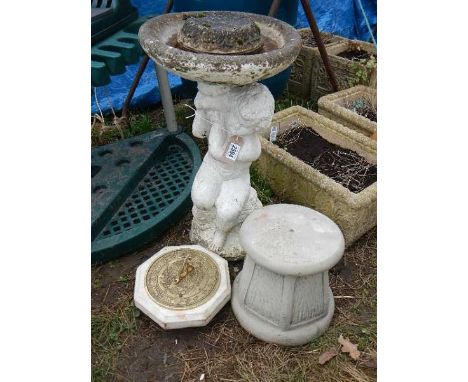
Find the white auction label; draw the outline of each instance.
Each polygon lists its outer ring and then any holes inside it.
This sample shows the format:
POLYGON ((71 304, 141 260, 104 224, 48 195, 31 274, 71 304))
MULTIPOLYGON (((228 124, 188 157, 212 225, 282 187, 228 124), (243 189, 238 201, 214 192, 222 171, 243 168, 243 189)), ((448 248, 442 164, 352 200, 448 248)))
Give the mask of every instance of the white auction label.
POLYGON ((225 154, 225 158, 234 161, 236 160, 239 154, 241 147, 240 145, 233 142, 230 142, 226 150, 225 154))
POLYGON ((275 125, 272 125, 270 133, 270 142, 275 142, 277 137, 278 129, 279 128, 275 125))

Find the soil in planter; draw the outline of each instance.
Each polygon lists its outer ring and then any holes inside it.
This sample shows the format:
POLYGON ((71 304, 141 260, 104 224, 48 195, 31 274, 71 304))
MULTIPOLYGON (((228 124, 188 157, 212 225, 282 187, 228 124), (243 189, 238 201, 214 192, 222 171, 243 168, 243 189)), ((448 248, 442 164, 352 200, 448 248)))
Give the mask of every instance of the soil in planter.
MULTIPOLYGON (((313 35, 311 33, 307 35, 301 38, 304 45, 311 47, 317 47, 317 43, 313 35)), ((322 41, 324 45, 330 44, 338 41, 339 39, 333 36, 321 34, 322 41)))
POLYGON ((377 122, 377 115, 375 111, 370 108, 365 106, 366 107, 360 108, 356 108, 354 111, 358 114, 372 121, 377 122))
POLYGON ((369 60, 373 56, 376 60, 376 55, 367 52, 367 51, 356 48, 352 48, 338 54, 336 55, 338 56, 352 61, 356 61, 369 60))
POLYGON ((348 189, 354 193, 358 193, 377 181, 377 166, 370 163, 354 151, 340 147, 327 141, 310 128, 302 125, 298 125, 291 128, 285 133, 281 134, 278 138, 276 144, 304 162, 348 189))
POLYGON ((360 99, 353 101, 350 105, 346 105, 347 108, 352 111, 374 122, 377 122, 377 112, 376 107, 372 107, 369 103, 364 100, 360 99))

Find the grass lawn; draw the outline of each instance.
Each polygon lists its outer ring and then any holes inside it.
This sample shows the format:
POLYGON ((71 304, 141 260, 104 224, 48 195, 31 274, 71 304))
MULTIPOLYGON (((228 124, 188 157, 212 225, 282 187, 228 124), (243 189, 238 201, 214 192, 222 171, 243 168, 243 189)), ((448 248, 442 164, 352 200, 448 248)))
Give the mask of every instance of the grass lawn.
MULTIPOLYGON (((133 292, 136 268, 164 246, 190 243, 189 236, 191 217, 190 211, 184 219, 158 239, 143 249, 102 265, 92 267, 92 381, 199 381, 203 374, 206 381, 256 381, 260 382, 291 381, 376 381, 376 365, 377 350, 376 329, 377 324, 376 269, 376 229, 370 231, 345 252, 344 259, 330 271, 330 283, 335 297, 336 309, 330 328, 324 335, 304 346, 289 348, 265 343, 249 335, 237 322, 228 303, 207 327, 165 331, 134 307, 133 292), (341 335, 357 345, 362 354, 356 362, 348 354, 340 353, 324 365, 318 363, 319 356, 326 351, 340 348, 337 338, 341 335)), ((130 127, 121 127, 112 123, 112 119, 103 120, 93 119, 91 131, 92 145, 100 145, 165 126, 161 106, 150 110, 134 112, 130 118, 130 127)), ((258 175, 252 172, 252 186, 256 189, 263 205, 282 202, 258 175)), ((189 132, 192 119, 186 117, 194 113, 183 103, 194 104, 190 101, 182 100, 175 103, 178 122, 189 132)), ((277 111, 299 102, 284 97, 277 101, 277 111)), ((230 263, 231 282, 242 268, 242 261, 230 263)), ((196 139, 203 155, 206 150, 206 142, 196 139)))

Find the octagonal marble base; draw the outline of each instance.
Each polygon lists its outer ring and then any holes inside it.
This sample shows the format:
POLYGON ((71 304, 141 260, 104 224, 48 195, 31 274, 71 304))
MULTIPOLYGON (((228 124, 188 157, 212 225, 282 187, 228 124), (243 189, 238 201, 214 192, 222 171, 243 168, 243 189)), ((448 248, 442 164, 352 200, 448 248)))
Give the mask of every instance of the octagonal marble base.
POLYGON ((210 251, 198 245, 185 245, 177 246, 165 247, 139 266, 136 273, 134 296, 135 306, 139 309, 164 329, 174 329, 190 327, 198 327, 207 325, 229 300, 231 295, 231 288, 227 261, 210 251), (146 285, 146 274, 153 263, 160 257, 168 253, 177 251, 183 249, 191 249, 203 252, 209 256, 216 264, 219 272, 220 280, 216 292, 210 297, 208 301, 192 309, 170 309, 159 304, 152 298, 147 289, 146 285))

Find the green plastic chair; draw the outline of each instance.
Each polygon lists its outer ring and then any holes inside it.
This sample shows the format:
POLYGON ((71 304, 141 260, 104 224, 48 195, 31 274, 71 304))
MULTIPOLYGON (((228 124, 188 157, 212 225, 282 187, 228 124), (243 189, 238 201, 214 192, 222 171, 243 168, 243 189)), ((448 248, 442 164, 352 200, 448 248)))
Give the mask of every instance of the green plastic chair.
POLYGON ((103 86, 109 84, 111 80, 110 76, 124 73, 127 65, 135 64, 144 53, 138 41, 138 31, 140 26, 147 20, 149 16, 143 16, 120 29, 110 36, 94 44, 91 48, 91 85, 95 87, 103 86))
POLYGON ((138 11, 130 2, 130 0, 91 0, 91 39, 92 45, 100 41, 109 36, 138 18, 138 11))

